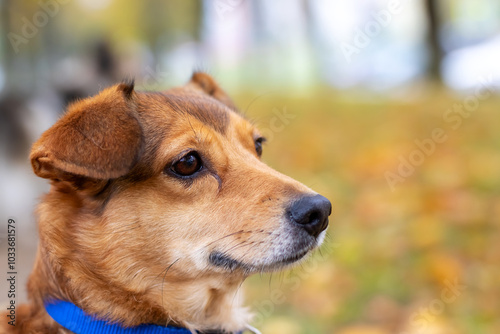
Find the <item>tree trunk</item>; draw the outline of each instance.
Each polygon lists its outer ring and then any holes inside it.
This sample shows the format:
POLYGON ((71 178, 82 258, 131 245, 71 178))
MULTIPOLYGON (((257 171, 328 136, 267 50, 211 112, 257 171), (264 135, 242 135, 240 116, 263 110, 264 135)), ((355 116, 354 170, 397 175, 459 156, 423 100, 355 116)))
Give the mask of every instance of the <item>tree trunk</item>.
POLYGON ((425 8, 428 20, 428 45, 430 53, 429 52, 428 74, 430 78, 439 82, 441 81, 441 64, 443 56, 443 51, 440 44, 439 37, 440 20, 439 5, 437 0, 425 0, 425 8))

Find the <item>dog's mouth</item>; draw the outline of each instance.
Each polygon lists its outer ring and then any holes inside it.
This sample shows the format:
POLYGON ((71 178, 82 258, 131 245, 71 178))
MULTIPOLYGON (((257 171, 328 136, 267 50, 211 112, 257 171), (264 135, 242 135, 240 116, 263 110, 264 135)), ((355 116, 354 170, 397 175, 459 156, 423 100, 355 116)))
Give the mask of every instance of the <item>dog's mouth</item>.
POLYGON ((259 243, 259 247, 255 249, 249 249, 244 253, 226 251, 222 248, 216 247, 209 253, 208 260, 209 264, 214 268, 228 272, 233 272, 238 271, 248 275, 259 272, 273 272, 285 269, 304 259, 310 253, 322 244, 326 235, 325 229, 316 236, 313 236, 303 229, 288 225, 273 234, 280 236, 265 241, 270 244, 259 243))
POLYGON ((317 245, 311 245, 301 249, 300 249, 289 254, 280 255, 266 261, 258 261, 262 263, 253 264, 238 260, 234 258, 230 255, 219 251, 213 251, 209 256, 209 261, 211 265, 231 272, 238 270, 243 270, 245 273, 250 274, 256 272, 270 272, 280 270, 297 262, 304 258, 317 245))

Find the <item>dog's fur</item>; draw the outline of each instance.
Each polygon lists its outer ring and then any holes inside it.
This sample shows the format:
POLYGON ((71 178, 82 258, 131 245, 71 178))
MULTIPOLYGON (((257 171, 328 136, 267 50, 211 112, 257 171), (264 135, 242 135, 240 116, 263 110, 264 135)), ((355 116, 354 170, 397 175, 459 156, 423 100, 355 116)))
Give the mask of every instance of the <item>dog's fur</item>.
POLYGON ((195 73, 186 86, 162 92, 136 92, 132 83, 123 83, 104 90, 99 95, 71 104, 65 115, 34 144, 30 158, 36 175, 52 180, 50 192, 44 196, 37 210, 40 241, 35 265, 28 284, 30 304, 18 307, 16 326, 8 326, 3 315, 0 328, 4 333, 67 333, 44 310, 43 301, 52 298, 71 301, 89 313, 126 326, 134 326, 145 323, 178 325, 194 330, 242 330, 250 319, 247 310, 241 306, 240 285, 247 276, 256 272, 279 270, 297 260, 323 241, 324 232, 314 237, 289 224, 286 209, 295 199, 315 193, 304 185, 277 172, 261 162, 256 145, 260 137, 258 130, 238 112, 231 100, 206 73, 195 73), (194 177, 180 177, 172 171, 175 162, 192 150, 198 152, 204 166, 194 177))

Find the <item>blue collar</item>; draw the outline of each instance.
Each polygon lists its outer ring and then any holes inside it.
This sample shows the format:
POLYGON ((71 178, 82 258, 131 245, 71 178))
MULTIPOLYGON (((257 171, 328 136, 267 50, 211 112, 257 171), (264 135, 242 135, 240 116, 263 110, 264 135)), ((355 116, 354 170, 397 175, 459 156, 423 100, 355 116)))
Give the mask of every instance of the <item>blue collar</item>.
POLYGON ((70 302, 57 300, 52 300, 45 303, 45 308, 48 314, 59 324, 65 328, 77 334, 85 334, 89 333, 96 334, 192 334, 188 329, 169 326, 163 326, 146 324, 131 328, 125 328, 117 324, 109 323, 108 321, 100 320, 92 316, 87 314, 81 309, 70 302))

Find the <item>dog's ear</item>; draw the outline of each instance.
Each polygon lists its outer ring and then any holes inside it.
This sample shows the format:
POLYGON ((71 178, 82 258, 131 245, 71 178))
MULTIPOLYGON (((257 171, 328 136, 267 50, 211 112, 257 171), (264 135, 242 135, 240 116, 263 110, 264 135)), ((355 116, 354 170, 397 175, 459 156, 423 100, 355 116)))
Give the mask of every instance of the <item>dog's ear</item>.
POLYGON ((33 146, 30 157, 35 174, 41 177, 56 180, 70 179, 73 175, 103 180, 117 178, 126 174, 134 165, 141 149, 142 141, 142 133, 141 126, 136 116, 134 99, 135 95, 133 82, 119 84, 105 90, 95 96, 75 103, 69 106, 67 112, 49 129, 42 136, 33 146))
POLYGON ((189 87, 192 87, 212 97, 221 102, 233 110, 237 110, 237 109, 234 103, 224 90, 222 90, 214 79, 209 75, 203 72, 195 72, 192 76, 191 80, 188 84, 189 87))

